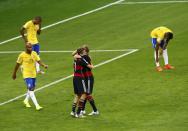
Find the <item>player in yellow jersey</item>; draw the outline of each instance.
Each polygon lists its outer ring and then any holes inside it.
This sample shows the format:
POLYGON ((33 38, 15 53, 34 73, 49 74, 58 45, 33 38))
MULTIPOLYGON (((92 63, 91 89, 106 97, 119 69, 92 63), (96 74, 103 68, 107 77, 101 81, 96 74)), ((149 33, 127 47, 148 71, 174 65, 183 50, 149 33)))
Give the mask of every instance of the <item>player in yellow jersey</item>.
POLYGON ((43 109, 42 108, 38 103, 34 93, 35 86, 36 80, 36 68, 35 63, 37 62, 42 66, 45 68, 48 68, 48 66, 41 62, 40 58, 39 57, 36 52, 32 51, 32 45, 29 43, 27 43, 26 46, 26 51, 22 52, 18 57, 16 65, 13 72, 12 78, 15 80, 16 78, 16 74, 18 70, 20 65, 22 65, 23 70, 22 71, 23 77, 28 89, 27 94, 26 92, 26 97, 24 101, 25 106, 27 107, 31 107, 29 103, 29 99, 31 98, 33 102, 36 107, 36 111, 37 110, 43 109))
MULTIPOLYGON (((41 31, 41 26, 42 18, 39 16, 36 17, 32 20, 29 21, 24 24, 20 31, 20 33, 22 37, 23 38, 25 43, 31 43, 32 45, 33 52, 34 50, 39 56, 40 51, 40 47, 39 42, 37 38, 37 34, 40 35, 41 31)), ((40 67, 38 63, 36 63, 37 73, 39 73, 43 74, 44 72, 40 70, 40 67)))
POLYGON ((155 49, 154 56, 156 64, 156 67, 157 71, 161 71, 163 70, 159 63, 159 55, 163 55, 164 61, 165 64, 164 69, 174 69, 174 67, 169 64, 168 61, 167 47, 170 40, 173 39, 173 32, 169 29, 166 27, 158 27, 152 30, 150 35, 151 35, 153 47, 155 49))

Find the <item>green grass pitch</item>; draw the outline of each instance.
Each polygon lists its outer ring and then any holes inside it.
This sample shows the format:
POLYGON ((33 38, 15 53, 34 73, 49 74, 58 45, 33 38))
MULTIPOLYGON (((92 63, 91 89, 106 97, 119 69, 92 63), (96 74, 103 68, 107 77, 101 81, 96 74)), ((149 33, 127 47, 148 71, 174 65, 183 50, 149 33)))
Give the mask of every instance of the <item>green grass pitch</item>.
MULTIPOLYGON (((187 25, 188 21, 188 3, 162 3, 160 4, 117 4, 104 9, 52 27, 47 29, 43 30, 39 38, 41 46, 41 50, 46 51, 53 50, 57 51, 68 50, 73 50, 85 43, 93 50, 102 50, 106 49, 111 50, 120 49, 140 49, 138 51, 101 66, 93 70, 95 78, 94 97, 101 115, 94 117, 87 117, 83 119, 76 119, 71 117, 70 114, 73 96, 72 78, 63 81, 35 93, 39 103, 45 108, 41 111, 36 111, 34 107, 27 109, 22 105, 23 97, 12 102, 0 106, 0 130, 5 131, 94 131, 174 131, 188 131, 188 125, 188 57, 187 53, 188 45, 187 37, 188 31, 187 25), (154 28, 162 25, 166 26, 174 31, 174 38, 170 43, 168 49, 170 63, 176 67, 176 69, 162 72, 156 72, 154 67, 153 50, 150 41, 150 31, 154 28)), ((36 16, 40 15, 43 19, 43 27, 61 20, 69 18, 103 6, 117 0, 42 0, 38 1, 30 0, 0 0, 0 42, 19 35, 19 30, 22 24, 36 16)), ((20 72, 17 79, 14 82, 11 78, 12 73, 18 53, 8 54, 0 53, 0 104, 8 100, 25 93, 26 89, 20 72)), ((37 79, 37 88, 41 87, 45 85, 72 74, 72 58, 70 53, 41 53, 41 57, 45 63, 50 66, 45 75, 39 75, 37 79)), ((92 52, 91 56, 95 65, 128 52, 92 52)), ((0 45, 0 52, 5 51, 17 51, 24 50, 24 44, 22 39, 19 39, 0 45)), ((91 108, 88 103, 86 109, 87 113, 91 112, 91 108)), ((139 2, 156 0, 137 0, 139 2)), ((134 3, 136 0, 127 0, 134 3)))

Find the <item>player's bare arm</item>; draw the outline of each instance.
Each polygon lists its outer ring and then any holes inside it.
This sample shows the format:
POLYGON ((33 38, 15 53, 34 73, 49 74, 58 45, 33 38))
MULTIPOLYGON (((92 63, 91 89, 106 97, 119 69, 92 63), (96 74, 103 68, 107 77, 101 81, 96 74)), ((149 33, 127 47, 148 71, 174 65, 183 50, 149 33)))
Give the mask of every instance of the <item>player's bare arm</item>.
POLYGON ((75 60, 80 58, 82 57, 78 54, 76 54, 73 56, 75 60))
POLYGON ((77 54, 77 50, 76 50, 72 52, 72 56, 75 56, 77 54))
POLYGON ((45 68, 46 70, 48 67, 49 66, 40 61, 38 61, 39 65, 45 68))
POLYGON ((29 42, 28 41, 25 35, 25 32, 26 30, 23 26, 20 31, 20 33, 25 43, 29 42))
POLYGON ((16 63, 12 76, 12 79, 15 80, 16 79, 16 75, 18 68, 19 70, 20 64, 18 63, 16 63))
POLYGON ((41 33, 41 22, 39 25, 39 29, 37 30, 37 34, 40 35, 41 33))
POLYGON ((87 67, 91 69, 95 68, 94 67, 92 64, 88 64, 87 67))
POLYGON ((155 48, 156 58, 156 62, 159 62, 159 54, 158 56, 159 50, 159 45, 161 44, 157 43, 155 48))

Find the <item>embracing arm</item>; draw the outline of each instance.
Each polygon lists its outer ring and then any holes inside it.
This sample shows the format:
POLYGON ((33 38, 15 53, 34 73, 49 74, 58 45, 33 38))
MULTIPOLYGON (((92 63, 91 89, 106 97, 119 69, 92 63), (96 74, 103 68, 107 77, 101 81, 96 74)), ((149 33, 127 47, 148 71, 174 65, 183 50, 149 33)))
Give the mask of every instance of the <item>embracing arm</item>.
POLYGON ((77 50, 76 50, 72 52, 72 56, 75 56, 77 54, 77 50))
POLYGON ((88 64, 87 67, 91 69, 95 68, 94 67, 92 64, 88 64))

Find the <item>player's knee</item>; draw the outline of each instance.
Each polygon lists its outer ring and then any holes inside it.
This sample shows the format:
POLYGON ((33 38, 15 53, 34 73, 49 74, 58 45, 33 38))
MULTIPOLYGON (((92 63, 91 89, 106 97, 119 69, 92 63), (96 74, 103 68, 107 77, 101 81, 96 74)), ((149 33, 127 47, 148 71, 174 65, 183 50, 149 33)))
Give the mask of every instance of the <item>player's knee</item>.
POLYGON ((89 100, 89 101, 93 99, 94 98, 90 95, 87 95, 87 100, 89 100))
POLYGON ((74 103, 77 103, 79 99, 80 98, 76 95, 75 94, 74 103))
POLYGON ((87 96, 85 93, 83 94, 82 94, 80 99, 84 99, 85 100, 87 96))

